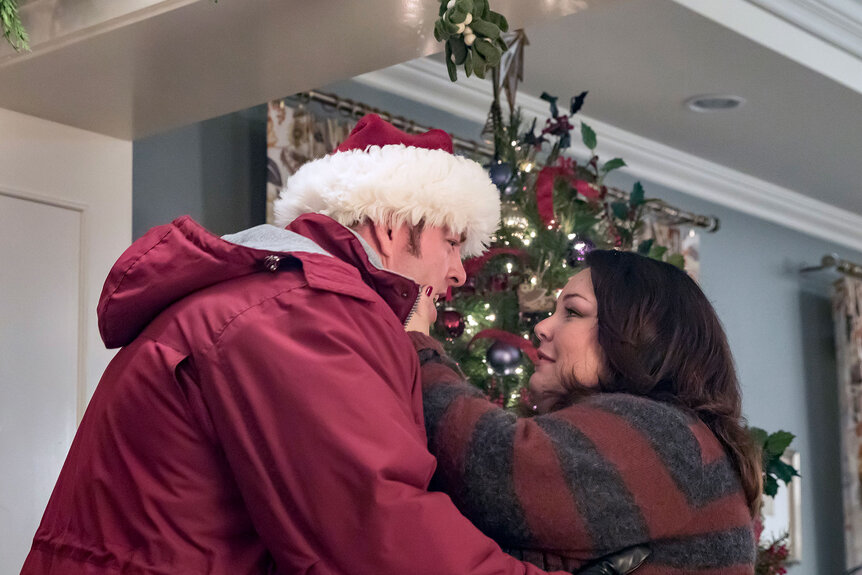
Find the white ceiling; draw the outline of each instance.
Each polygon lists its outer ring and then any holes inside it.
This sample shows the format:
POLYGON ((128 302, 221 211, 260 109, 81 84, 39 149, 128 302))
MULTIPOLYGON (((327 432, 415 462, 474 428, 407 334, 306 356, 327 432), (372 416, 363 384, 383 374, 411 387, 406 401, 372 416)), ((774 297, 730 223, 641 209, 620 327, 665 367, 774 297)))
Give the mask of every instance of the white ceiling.
MULTIPOLYGON (((315 0, 91 0, 85 9, 78 0, 31 0, 22 6, 23 22, 35 32, 32 54, 14 55, 0 48, 0 107, 125 139, 134 139, 253 106, 280 97, 430 54, 440 47, 432 36, 439 3, 429 0, 367 0, 363 2, 315 0), (77 9, 79 18, 68 16, 77 9)), ((582 0, 495 0, 495 8, 509 15, 515 26, 526 26, 543 19, 569 14, 586 5, 582 0)))
MULTIPOLYGON (((862 93, 837 82, 671 0, 630 0, 598 6, 570 17, 527 29, 531 44, 528 50, 523 92, 538 96, 543 90, 564 98, 582 90, 590 90, 584 110, 588 115, 638 135, 862 215, 862 93), (736 94, 748 101, 739 111, 726 113, 695 113, 682 104, 689 96, 712 93, 736 94)), ((862 86, 862 61, 858 61, 858 78, 847 78, 862 86)))
MULTIPOLYGON (((851 0, 491 0, 494 8, 508 15, 515 26, 526 26, 529 39, 523 94, 537 96, 544 90, 565 99, 582 89, 591 91, 583 113, 605 124, 642 138, 646 144, 676 150, 785 190, 794 191, 855 214, 844 229, 853 228, 862 216, 862 58, 853 47, 862 45, 862 4, 851 0), (735 113, 696 114, 681 104, 690 95, 727 92, 744 97, 748 104, 735 113), (849 11, 836 19, 835 6, 849 11), (831 9, 831 18, 812 18, 831 9), (792 5, 797 14, 780 13, 792 5)), ((0 107, 126 139, 139 138, 430 54, 439 48, 430 35, 437 4, 429 0, 368 0, 360 3, 325 0, 90 0, 115 10, 109 18, 94 10, 93 25, 60 26, 50 18, 68 15, 77 0, 31 0, 23 6, 42 4, 43 29, 31 55, 15 56, 0 50, 0 107), (110 3, 125 2, 126 11, 110 3)))

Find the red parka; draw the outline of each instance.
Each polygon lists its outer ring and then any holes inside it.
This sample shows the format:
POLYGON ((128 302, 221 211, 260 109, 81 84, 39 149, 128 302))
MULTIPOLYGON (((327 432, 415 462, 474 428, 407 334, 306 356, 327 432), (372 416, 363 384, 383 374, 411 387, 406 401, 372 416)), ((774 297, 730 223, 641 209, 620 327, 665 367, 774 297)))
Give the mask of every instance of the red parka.
POLYGON ((506 555, 458 512, 446 495, 426 491, 436 465, 426 446, 417 358, 403 327, 419 292, 414 282, 373 265, 374 254, 348 229, 321 215, 306 215, 284 230, 265 225, 221 239, 187 218, 151 230, 124 253, 106 280, 98 310, 100 331, 107 347, 122 347, 106 371, 87 409, 23 568, 23 574, 127 574, 238 575, 266 573, 355 574, 508 574, 541 572, 506 555))

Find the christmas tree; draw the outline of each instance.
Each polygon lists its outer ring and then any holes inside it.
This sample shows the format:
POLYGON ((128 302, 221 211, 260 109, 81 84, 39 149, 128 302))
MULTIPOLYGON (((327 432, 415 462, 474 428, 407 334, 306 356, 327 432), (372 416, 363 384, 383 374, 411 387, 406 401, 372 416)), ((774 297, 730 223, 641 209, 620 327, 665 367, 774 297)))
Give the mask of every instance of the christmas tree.
POLYGON ((622 159, 615 158, 602 162, 596 153, 597 135, 586 123, 573 120, 586 100, 586 92, 573 97, 562 112, 555 97, 543 93, 542 99, 548 102, 550 114, 540 131, 534 119, 528 128, 515 107, 504 122, 500 104, 499 77, 494 73, 494 96, 487 129, 494 141, 495 157, 488 166, 490 176, 501 192, 503 223, 486 255, 465 261, 467 280, 464 286, 454 289, 439 314, 435 331, 471 382, 485 391, 492 400, 505 407, 528 411, 532 408, 526 388, 535 358, 533 327, 552 312, 557 295, 591 249, 635 250, 644 255, 683 267, 685 259, 643 235, 645 214, 653 200, 648 200, 639 181, 628 194, 605 185, 605 176, 626 165, 622 159), (589 160, 579 163, 569 154, 576 126, 589 160))

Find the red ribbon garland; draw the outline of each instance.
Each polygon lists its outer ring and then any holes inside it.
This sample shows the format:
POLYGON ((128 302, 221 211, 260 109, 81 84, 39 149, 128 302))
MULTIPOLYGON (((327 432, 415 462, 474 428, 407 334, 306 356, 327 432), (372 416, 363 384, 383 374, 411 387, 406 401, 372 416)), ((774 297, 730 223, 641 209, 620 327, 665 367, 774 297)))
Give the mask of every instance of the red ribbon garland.
POLYGON ((574 177, 569 170, 562 166, 545 166, 539 173, 536 182, 536 195, 537 207, 539 215, 545 225, 552 225, 554 221, 554 207, 553 192, 555 183, 558 177, 565 178, 568 183, 573 184, 574 177))
POLYGON ((467 347, 469 348, 476 340, 483 339, 493 339, 517 347, 522 350, 534 365, 538 362, 538 354, 537 350, 530 341, 516 334, 502 330, 496 329, 485 329, 476 334, 471 340, 467 347))
POLYGON ((553 225, 555 217, 553 196, 554 186, 558 178, 562 178, 580 194, 590 200, 600 199, 600 192, 588 182, 577 178, 575 174, 575 164, 570 158, 561 158, 557 165, 544 167, 538 174, 536 182, 536 193, 537 207, 540 217, 545 225, 553 225))
POLYGON ((524 250, 519 248, 501 247, 496 247, 490 249, 482 255, 468 259, 463 262, 463 266, 468 277, 470 277, 474 275, 485 266, 490 259, 499 255, 513 255, 522 258, 527 258, 529 254, 524 250))

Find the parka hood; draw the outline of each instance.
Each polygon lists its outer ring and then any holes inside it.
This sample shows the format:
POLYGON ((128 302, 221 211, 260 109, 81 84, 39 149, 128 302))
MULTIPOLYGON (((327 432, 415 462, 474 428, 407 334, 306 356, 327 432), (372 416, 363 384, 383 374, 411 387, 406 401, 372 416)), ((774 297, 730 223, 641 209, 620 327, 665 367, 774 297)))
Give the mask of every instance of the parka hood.
POLYGON ((105 345, 110 349, 127 345, 164 309, 191 293, 219 283, 250 274, 276 270, 287 258, 301 261, 310 285, 362 297, 362 290, 353 282, 344 280, 344 271, 334 273, 339 260, 357 268, 362 280, 380 294, 402 321, 406 318, 418 293, 418 286, 407 278, 382 269, 373 251, 353 232, 326 216, 310 214, 297 219, 288 230, 264 224, 220 239, 186 215, 169 224, 154 227, 129 247, 113 266, 104 284, 97 310, 99 331, 105 345), (339 252, 334 255, 319 245, 318 241, 339 252))

